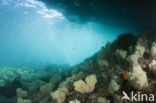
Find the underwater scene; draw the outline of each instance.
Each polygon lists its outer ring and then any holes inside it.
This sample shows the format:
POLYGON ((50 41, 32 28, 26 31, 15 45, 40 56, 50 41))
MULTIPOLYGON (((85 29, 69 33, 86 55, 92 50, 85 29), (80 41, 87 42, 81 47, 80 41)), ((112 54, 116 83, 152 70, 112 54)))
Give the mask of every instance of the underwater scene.
POLYGON ((77 0, 0 0, 0 103, 156 103, 156 0, 77 0))

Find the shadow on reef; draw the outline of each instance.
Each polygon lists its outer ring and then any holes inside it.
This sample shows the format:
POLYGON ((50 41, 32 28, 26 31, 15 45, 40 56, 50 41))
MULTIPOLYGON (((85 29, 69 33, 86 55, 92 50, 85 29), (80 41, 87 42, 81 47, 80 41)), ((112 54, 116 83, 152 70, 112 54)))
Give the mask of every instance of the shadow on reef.
POLYGON ((117 49, 120 49, 128 51, 128 50, 130 46, 134 47, 135 46, 137 42, 137 39, 133 34, 129 33, 125 33, 127 34, 122 34, 117 37, 119 38, 115 41, 116 43, 117 49))
MULTIPOLYGON (((123 90, 129 95, 133 90, 136 94, 138 92, 141 94, 145 93, 146 94, 156 93, 156 79, 155 81, 156 75, 156 38, 151 38, 153 37, 148 36, 149 33, 155 37, 155 32, 148 32, 141 33, 139 36, 135 36, 129 33, 119 35, 119 37, 111 43, 109 43, 99 51, 92 56, 86 59, 81 63, 69 68, 70 67, 64 68, 58 67, 57 69, 53 69, 54 65, 49 65, 45 67, 46 68, 39 72, 30 71, 26 70, 24 74, 22 73, 17 73, 22 75, 17 79, 20 81, 15 81, 8 83, 4 86, 0 88, 1 92, 1 96, 8 98, 15 97, 17 103, 134 103, 138 101, 131 101, 125 100, 121 101, 123 90), (28 73, 29 77, 25 78, 28 73)), ((143 98, 142 102, 146 102, 151 103, 156 96, 150 99, 143 98)))

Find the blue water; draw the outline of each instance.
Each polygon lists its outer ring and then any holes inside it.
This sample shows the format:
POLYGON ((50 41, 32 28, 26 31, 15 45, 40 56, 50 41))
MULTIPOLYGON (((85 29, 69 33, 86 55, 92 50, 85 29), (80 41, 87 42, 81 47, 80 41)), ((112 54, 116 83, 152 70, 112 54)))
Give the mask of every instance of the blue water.
MULTIPOLYGON (((73 22, 68 21, 64 15, 60 12, 52 9, 48 9, 43 2, 41 2, 34 0, 1 0, 0 3, 0 66, 11 65, 16 65, 39 64, 43 64, 41 65, 50 64, 63 64, 74 65, 81 62, 86 58, 92 55, 96 52, 109 41, 113 41, 120 33, 129 32, 136 32, 135 30, 133 31, 117 27, 112 27, 105 25, 101 25, 100 23, 90 22, 84 24, 80 24, 73 22)), ((76 16, 72 18, 77 19, 76 16)))

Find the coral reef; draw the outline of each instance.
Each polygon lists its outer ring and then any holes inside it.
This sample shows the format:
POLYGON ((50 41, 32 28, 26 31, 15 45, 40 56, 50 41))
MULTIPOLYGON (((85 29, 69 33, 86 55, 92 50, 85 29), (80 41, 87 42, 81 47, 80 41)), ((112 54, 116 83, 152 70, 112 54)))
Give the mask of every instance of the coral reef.
MULTIPOLYGON (((63 69, 60 67, 56 69, 43 69, 35 69, 8 67, 4 67, 0 72, 0 101, 4 101, 1 103, 5 103, 4 100, 14 100, 8 103, 132 103, 129 101, 121 101, 122 96, 123 96, 122 92, 124 91, 128 93, 132 91, 143 93, 148 93, 148 94, 156 92, 155 87, 156 89, 156 40, 147 36, 148 32, 143 33, 136 37, 131 34, 120 35, 117 40, 116 40, 111 43, 107 43, 106 47, 102 47, 100 51, 93 55, 93 56, 86 59, 81 63, 69 68, 63 69)), ((52 68, 49 65, 48 68, 52 68)))

